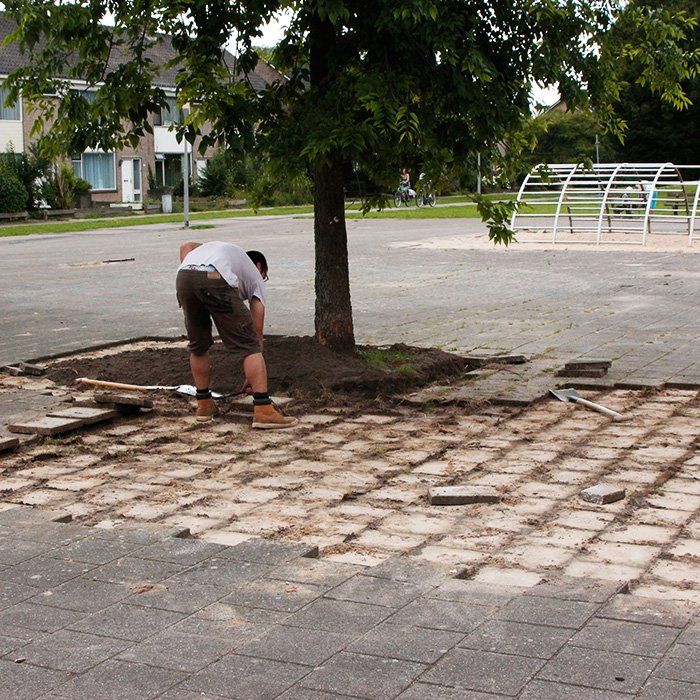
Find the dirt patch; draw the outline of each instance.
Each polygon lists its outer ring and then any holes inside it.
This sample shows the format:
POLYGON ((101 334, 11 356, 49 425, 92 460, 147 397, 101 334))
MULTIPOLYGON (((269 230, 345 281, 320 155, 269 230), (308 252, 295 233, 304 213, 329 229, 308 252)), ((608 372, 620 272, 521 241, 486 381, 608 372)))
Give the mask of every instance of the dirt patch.
MULTIPOLYGON (((337 353, 317 344, 312 337, 293 337, 271 336, 266 338, 265 351, 271 391, 288 393, 299 398, 304 398, 336 392, 372 397, 381 394, 390 394, 421 386, 441 378, 458 375, 467 367, 464 358, 432 348, 419 348, 400 344, 380 348, 361 345, 354 354, 337 353)), ((146 385, 175 385, 192 383, 186 348, 165 343, 157 347, 123 352, 101 357, 67 359, 51 365, 47 375, 53 382, 70 386, 79 377, 146 385)), ((240 356, 229 352, 217 343, 211 351, 213 369, 212 388, 219 391, 236 391, 242 386, 243 376, 240 356)))

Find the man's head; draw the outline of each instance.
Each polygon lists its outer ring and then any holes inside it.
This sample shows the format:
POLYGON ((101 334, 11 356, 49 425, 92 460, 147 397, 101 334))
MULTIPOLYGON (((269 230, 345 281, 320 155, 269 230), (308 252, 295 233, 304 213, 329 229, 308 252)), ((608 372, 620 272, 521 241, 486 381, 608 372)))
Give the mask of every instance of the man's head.
POLYGON ((265 257, 260 251, 251 250, 246 253, 256 266, 264 280, 268 280, 268 266, 267 261, 265 257))

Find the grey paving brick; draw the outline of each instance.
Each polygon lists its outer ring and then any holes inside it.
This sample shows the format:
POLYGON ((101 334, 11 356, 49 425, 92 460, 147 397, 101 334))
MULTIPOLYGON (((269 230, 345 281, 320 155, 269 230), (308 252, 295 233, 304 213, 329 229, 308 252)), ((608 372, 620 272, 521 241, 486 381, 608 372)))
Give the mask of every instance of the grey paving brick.
POLYGON ((0 610, 32 597, 38 593, 40 589, 31 586, 0 580, 0 610))
POLYGON ((426 669, 425 665, 402 660, 342 652, 334 657, 320 668, 316 670, 303 680, 302 686, 333 693, 340 693, 373 700, 379 700, 395 697, 405 689, 426 669))
POLYGON ((324 597, 399 608, 417 598, 421 595, 423 588, 408 582, 358 575, 327 592, 324 597))
POLYGON ((182 530, 182 528, 173 528, 155 525, 135 527, 129 526, 109 529, 105 528, 94 528, 94 536, 104 539, 135 543, 136 544, 147 545, 159 542, 165 539, 177 536, 182 530))
POLYGON ((235 697, 241 700, 266 700, 274 698, 293 685, 308 673, 308 667, 275 661, 231 654, 221 659, 189 678, 182 684, 184 688, 217 694, 230 697, 234 688, 235 697))
POLYGON ((4 626, 14 626, 42 632, 52 632, 77 622, 84 617, 82 613, 56 608, 33 604, 29 602, 22 602, 0 612, 0 628, 4 626))
POLYGON ((516 695, 545 662, 543 660, 470 649, 455 649, 444 657, 421 678, 422 681, 446 686, 506 695, 516 695))
POLYGON ((159 700, 222 700, 222 696, 205 693, 198 691, 193 691, 177 686, 169 690, 163 695, 159 696, 159 700))
POLYGON ((76 430, 84 425, 83 421, 79 419, 63 418, 45 416, 10 424, 7 427, 10 432, 26 434, 34 434, 52 436, 76 430))
POLYGON ((396 556, 388 559, 375 566, 366 568, 362 575, 389 579, 396 581, 406 582, 429 589, 434 584, 441 582, 449 576, 449 569, 418 558, 406 556, 396 556))
POLYGON ((20 525, 16 532, 16 536, 22 539, 43 543, 57 547, 64 546, 91 535, 93 531, 92 528, 70 522, 56 522, 48 520, 44 520, 37 523, 33 522, 20 525))
POLYGON ((300 557, 309 557, 313 558, 318 556, 318 548, 313 546, 301 544, 276 542, 259 538, 252 538, 232 547, 226 548, 220 556, 236 560, 273 565, 284 564, 300 557))
POLYGON ((3 656, 18 649, 26 644, 28 640, 14 637, 0 636, 0 656, 3 656))
POLYGON ((697 700, 700 696, 700 685, 693 683, 688 683, 660 678, 651 678, 638 696, 641 700, 697 700))
POLYGON ((680 647, 674 647, 669 657, 665 659, 655 673, 655 676, 671 680, 700 684, 700 647, 687 645, 680 647))
POLYGON ((142 546, 125 542, 105 540, 93 536, 89 536, 54 550, 53 556, 69 559, 75 561, 91 563, 97 565, 105 564, 137 551, 142 546))
POLYGON ((478 581, 459 579, 449 579, 436 588, 426 593, 426 597, 467 603, 492 607, 493 609, 501 607, 522 594, 525 589, 519 587, 503 586, 482 583, 478 581))
POLYGON ((33 603, 82 612, 96 612, 112 605, 126 598, 130 593, 130 588, 125 584, 117 584, 94 580, 88 577, 78 577, 58 586, 39 593, 35 597, 29 600, 33 603))
POLYGON ((64 560, 51 557, 47 555, 42 555, 0 571, 0 579, 34 587, 44 589, 53 587, 91 571, 94 567, 89 564, 64 560))
POLYGON ((140 641, 181 620, 183 615, 170 611, 160 610, 122 604, 118 604, 99 612, 91 615, 72 625, 69 629, 135 641, 140 641))
POLYGON ((685 627, 693 616, 693 611, 682 605, 668 601, 646 598, 630 595, 618 595, 596 613, 600 617, 680 628, 685 627))
POLYGON ((185 613, 194 613, 223 598, 228 591, 214 586, 210 586, 166 580, 150 588, 132 593, 125 602, 140 606, 157 608, 185 613))
POLYGON ((135 557, 124 557, 102 566, 91 571, 91 576, 98 580, 116 583, 156 583, 182 572, 184 567, 180 565, 135 557))
POLYGON ((464 638, 463 633, 397 625, 389 623, 382 623, 348 646, 348 651, 363 654, 373 655, 430 664, 435 662, 464 638))
POLYGON ((537 680, 532 680, 518 698, 522 700, 630 700, 630 695, 611 691, 537 680))
POLYGON ((24 646, 20 651, 21 656, 30 664, 75 673, 81 673, 115 655, 127 647, 131 643, 126 641, 63 629, 24 646))
POLYGON ((678 641, 686 644, 700 646, 700 619, 692 624, 689 625, 681 634, 678 641))
POLYGON ((452 688, 424 683, 414 683, 406 690, 398 696, 398 700, 505 700, 508 696, 496 694, 452 688))
POLYGON ((353 640, 354 635, 305 628, 281 625, 274 627, 257 639, 238 648, 237 653, 248 656, 252 656, 310 666, 317 666, 347 646, 353 640))
POLYGON ((539 679, 559 682, 626 693, 635 693, 640 689, 657 663, 656 659, 606 651, 569 646, 561 650, 557 656, 546 664, 538 676, 539 679))
POLYGON ((592 603, 531 596, 518 598, 505 605, 497 614, 500 619, 559 627, 579 628, 595 613, 599 606, 592 603))
POLYGON ((500 653, 520 655, 544 659, 549 659, 568 641, 572 633, 572 629, 499 620, 487 620, 463 640, 458 646, 500 653))
POLYGON ((358 573, 363 572, 366 568, 353 565, 310 558, 300 558, 286 564, 274 567, 267 575, 267 577, 281 580, 318 585, 331 588, 351 578, 358 573))
MULTIPOLYGON (((183 583, 194 583, 206 585, 214 585, 231 590, 237 587, 266 575, 271 571, 271 567, 263 564, 244 561, 239 561, 217 557, 212 557, 192 567, 173 576, 173 580, 183 583)), ((175 566, 170 564, 166 566, 175 566)))
POLYGON ((231 606, 219 603, 215 603, 186 618, 172 627, 173 631, 189 634, 227 638, 235 637, 239 646, 256 639, 273 626, 281 624, 289 617, 288 613, 283 613, 260 609, 231 606))
POLYGON ((626 489, 608 484, 596 484, 596 485, 583 489, 580 493, 582 500, 597 504, 606 504, 615 502, 624 498, 626 494, 626 489))
POLYGON ((184 565, 194 565, 225 550, 224 546, 188 538, 170 538, 163 541, 149 545, 139 551, 138 556, 147 559, 151 559, 184 565))
POLYGON ((191 673, 199 670, 229 653, 235 646, 235 641, 233 637, 227 639, 185 634, 168 629, 120 653, 118 659, 191 673))
POLYGON ((51 545, 43 543, 20 539, 13 537, 0 539, 0 564, 8 566, 11 566, 45 553, 51 549, 51 545))
POLYGON ((227 604, 266 609, 284 612, 293 612, 298 610, 314 600, 321 597, 326 589, 323 587, 306 584, 270 579, 261 579, 241 586, 220 601, 227 604))
POLYGON ((67 513, 47 509, 24 506, 18 506, 0 511, 0 525, 16 528, 20 526, 22 530, 26 530, 28 526, 34 526, 56 521, 58 518, 65 517, 67 513))
POLYGON ((470 504, 489 503, 496 503, 500 500, 501 495, 495 488, 486 486, 446 486, 442 487, 433 487, 428 490, 428 499, 431 505, 436 506, 453 506, 470 504))
POLYGON ((10 661, 0 660, 0 688, 3 697, 9 700, 32 700, 60 685, 71 677, 66 673, 24 664, 18 664, 10 661))
POLYGON ((286 624, 334 632, 339 630, 350 633, 364 633, 392 614, 393 609, 384 607, 346 601, 341 601, 322 598, 313 602, 302 610, 292 615, 287 619, 286 624))
POLYGON ((284 692, 282 695, 278 696, 278 700, 341 700, 344 698, 349 698, 350 696, 334 694, 302 687, 297 685, 284 692))
POLYGON ((467 633, 476 628, 487 616, 489 609, 483 606, 478 606, 457 602, 423 598, 414 601, 392 616, 390 620, 392 624, 421 627, 467 633))
POLYGON ((614 651, 642 656, 662 656, 671 646, 678 635, 678 630, 674 628, 616 620, 593 618, 578 632, 572 637, 572 645, 614 651))
POLYGON ((149 700, 156 697, 185 678, 185 674, 176 671, 122 661, 108 660, 72 679, 60 688, 60 692, 71 698, 93 698, 101 700, 149 700))
POLYGON ((525 596, 540 596, 593 603, 605 603, 614 595, 626 588, 627 584, 614 581, 608 581, 584 577, 571 577, 563 576, 540 583, 524 592, 525 596))

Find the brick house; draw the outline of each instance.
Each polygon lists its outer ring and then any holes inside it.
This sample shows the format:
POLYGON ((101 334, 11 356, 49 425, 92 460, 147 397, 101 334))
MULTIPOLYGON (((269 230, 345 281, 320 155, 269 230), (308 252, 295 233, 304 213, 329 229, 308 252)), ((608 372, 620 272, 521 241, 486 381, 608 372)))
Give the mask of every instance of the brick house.
MULTIPOLYGON (((148 175, 152 174, 159 185, 174 185, 182 178, 184 157, 184 143, 178 143, 172 127, 179 115, 175 100, 175 79, 177 68, 166 67, 177 55, 168 38, 147 51, 149 58, 161 67, 156 85, 163 88, 168 96, 170 108, 152 115, 153 133, 142 137, 137 148, 126 147, 116 152, 90 151, 73 155, 71 160, 75 173, 92 184, 92 201, 102 203, 129 203, 137 206, 148 197, 148 175)), ((0 11, 0 152, 6 152, 11 148, 16 152, 26 152, 30 144, 30 134, 35 118, 21 99, 13 108, 6 103, 2 83, 8 74, 26 64, 19 47, 13 44, 3 45, 3 41, 14 28, 14 21, 0 11)), ((253 87, 258 90, 282 77, 273 67, 260 62, 253 73, 247 76, 253 87)), ((193 151, 188 145, 188 164, 192 178, 202 171, 214 151, 210 148, 201 156, 196 142, 193 151)), ((72 88, 84 91, 89 100, 90 90, 78 81, 72 81, 72 88)), ((226 52, 225 58, 230 67, 236 64, 232 54, 226 52)))

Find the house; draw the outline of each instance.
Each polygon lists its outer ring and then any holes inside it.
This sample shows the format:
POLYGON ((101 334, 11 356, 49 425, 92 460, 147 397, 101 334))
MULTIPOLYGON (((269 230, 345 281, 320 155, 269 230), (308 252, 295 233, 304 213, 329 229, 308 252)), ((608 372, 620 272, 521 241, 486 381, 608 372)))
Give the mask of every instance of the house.
MULTIPOLYGON (((177 68, 168 65, 178 56, 169 39, 165 36, 163 41, 148 49, 147 56, 161 69, 156 84, 167 92, 169 107, 152 116, 153 132, 141 138, 136 148, 127 147, 115 152, 89 150, 72 156, 71 161, 76 174, 91 183, 92 201, 106 204, 129 203, 137 206, 148 197, 148 181, 151 174, 157 185, 175 186, 182 178, 184 157, 184 143, 178 143, 173 127, 180 115, 175 98, 176 76, 177 68)), ((6 152, 11 148, 16 152, 26 152, 30 145, 30 134, 35 118, 22 99, 14 107, 7 104, 2 82, 11 72, 25 65, 25 59, 16 44, 3 45, 3 41, 15 28, 14 20, 0 11, 0 152, 6 152)), ((260 62, 253 73, 246 76, 254 88, 258 90, 283 77, 270 66, 260 62)), ((193 148, 188 145, 188 167, 193 178, 203 170, 214 151, 211 147, 201 156, 196 141, 193 148)), ((90 88, 84 83, 73 80, 70 88, 83 91, 89 100, 90 88)), ((227 51, 224 60, 233 68, 235 64, 235 57, 227 51)), ((112 60, 120 61, 117 54, 112 60)))

